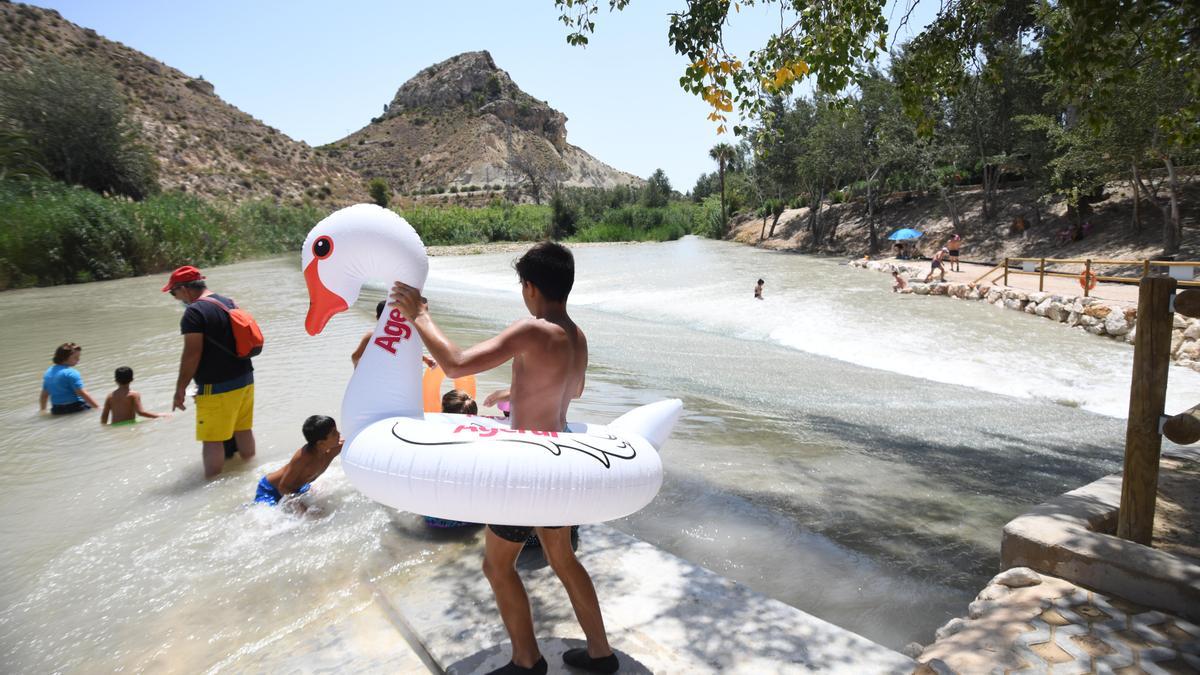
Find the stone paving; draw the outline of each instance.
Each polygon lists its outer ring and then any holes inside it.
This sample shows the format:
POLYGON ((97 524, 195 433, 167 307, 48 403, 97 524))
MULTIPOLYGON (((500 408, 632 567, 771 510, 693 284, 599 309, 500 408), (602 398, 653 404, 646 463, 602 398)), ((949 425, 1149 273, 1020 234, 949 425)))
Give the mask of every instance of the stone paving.
POLYGON ((938 631, 937 641, 922 651, 916 672, 921 675, 987 673, 1108 673, 1131 674, 1200 673, 1200 626, 1177 617, 1088 590, 1061 579, 1040 574, 1026 568, 1016 568, 998 575, 970 606, 968 619, 954 619, 938 631))

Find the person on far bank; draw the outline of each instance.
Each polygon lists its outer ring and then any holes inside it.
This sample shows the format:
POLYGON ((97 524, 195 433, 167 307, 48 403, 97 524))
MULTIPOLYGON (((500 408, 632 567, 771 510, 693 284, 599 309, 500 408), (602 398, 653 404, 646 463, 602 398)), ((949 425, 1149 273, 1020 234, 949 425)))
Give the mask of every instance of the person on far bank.
POLYGON ((952 271, 958 272, 961 271, 959 264, 959 259, 962 243, 962 239, 959 234, 955 234, 947 243, 945 248, 947 249, 949 261, 952 271))
POLYGON ((763 295, 764 280, 760 278, 758 280, 754 290, 754 299, 764 300, 763 295))
POLYGON ((243 461, 255 457, 256 447, 252 430, 254 397, 253 365, 250 359, 237 356, 229 310, 237 307, 235 301, 210 291, 200 270, 192 266, 184 266, 175 270, 162 290, 186 305, 180 326, 184 341, 172 410, 186 410, 186 390, 190 381, 196 381, 196 439, 202 443, 202 455, 205 477, 210 480, 221 473, 225 459, 225 441, 232 437, 243 461))
POLYGON ((929 283, 935 273, 940 273, 939 281, 944 283, 946 271, 944 262, 949 250, 944 247, 935 253, 931 261, 931 269, 924 279, 924 283, 929 283))
POLYGON ((44 412, 49 402, 51 415, 62 415, 85 411, 99 407, 96 402, 84 388, 82 377, 75 367, 80 361, 82 347, 69 341, 56 348, 52 361, 53 365, 44 373, 43 384, 39 399, 39 409, 44 412))

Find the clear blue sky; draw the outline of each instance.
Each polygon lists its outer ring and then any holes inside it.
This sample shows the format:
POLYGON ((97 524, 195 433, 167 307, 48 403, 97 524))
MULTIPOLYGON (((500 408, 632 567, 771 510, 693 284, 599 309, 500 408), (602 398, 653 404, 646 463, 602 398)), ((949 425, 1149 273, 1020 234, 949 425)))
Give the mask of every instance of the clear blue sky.
MULTIPOLYGON (((606 1, 596 21, 598 31, 587 48, 570 47, 552 0, 425 2, 380 1, 320 2, 313 0, 211 0, 204 2, 129 0, 36 0, 33 4, 58 10, 66 19, 147 54, 187 74, 207 78, 222 99, 296 139, 314 146, 334 141, 367 124, 389 102, 400 85, 423 68, 461 52, 486 49, 522 89, 568 115, 568 141, 616 168, 644 177, 663 167, 676 190, 688 191, 701 173, 714 170, 707 150, 732 135, 717 137, 705 103, 678 88, 678 79, 687 64, 667 43, 668 13, 685 3, 637 0, 622 12, 608 13, 606 1)), ((744 8, 727 32, 726 45, 742 53, 761 45, 780 24, 777 8, 744 8)))

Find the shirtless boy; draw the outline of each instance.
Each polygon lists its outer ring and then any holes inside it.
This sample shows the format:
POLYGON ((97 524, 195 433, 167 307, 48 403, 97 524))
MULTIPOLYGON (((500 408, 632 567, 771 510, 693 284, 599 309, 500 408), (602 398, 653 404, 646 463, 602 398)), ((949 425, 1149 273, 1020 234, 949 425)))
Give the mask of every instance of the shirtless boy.
MULTIPOLYGON (((418 289, 397 282, 392 289, 392 303, 417 330, 423 342, 448 377, 460 377, 489 370, 512 359, 511 400, 512 428, 528 430, 563 431, 570 401, 582 395, 588 358, 587 342, 583 332, 568 316, 566 302, 574 280, 574 258, 566 248, 550 241, 534 245, 515 265, 521 284, 523 298, 531 317, 518 320, 496 336, 464 350, 451 342, 432 320, 418 289)), ((587 641, 587 647, 569 650, 562 655, 566 664, 594 672, 613 673, 620 666, 608 643, 599 604, 591 579, 570 547, 570 527, 487 526, 483 570, 492 587, 501 616, 513 646, 512 661, 490 675, 545 674, 548 668, 535 640, 530 602, 514 565, 531 530, 536 530, 545 556, 565 588, 587 641)))
POLYGON ((945 282, 946 271, 944 261, 949 251, 944 247, 935 253, 931 261, 931 268, 924 280, 925 283, 929 283, 935 273, 940 273, 940 281, 945 282))
POLYGON ((138 416, 149 418, 169 417, 169 413, 155 413, 144 410, 140 393, 130 389, 130 385, 133 380, 133 372, 131 368, 123 366, 115 370, 114 379, 118 386, 115 390, 108 395, 105 401, 101 417, 101 425, 108 424, 110 416, 113 425, 135 423, 138 416))
POLYGON ((312 415, 304 421, 302 429, 306 442, 283 467, 264 476, 258 484, 255 502, 276 506, 286 495, 303 494, 309 490, 311 482, 322 474, 342 449, 343 442, 333 419, 322 415, 312 415))

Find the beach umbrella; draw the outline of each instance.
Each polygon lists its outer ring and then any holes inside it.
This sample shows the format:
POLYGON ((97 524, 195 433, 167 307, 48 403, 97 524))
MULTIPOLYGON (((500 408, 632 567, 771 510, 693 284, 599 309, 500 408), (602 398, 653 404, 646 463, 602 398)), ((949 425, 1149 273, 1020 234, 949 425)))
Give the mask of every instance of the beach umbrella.
POLYGON ((923 233, 910 228, 901 228, 891 234, 888 238, 889 240, 898 241, 914 240, 920 238, 923 233))

